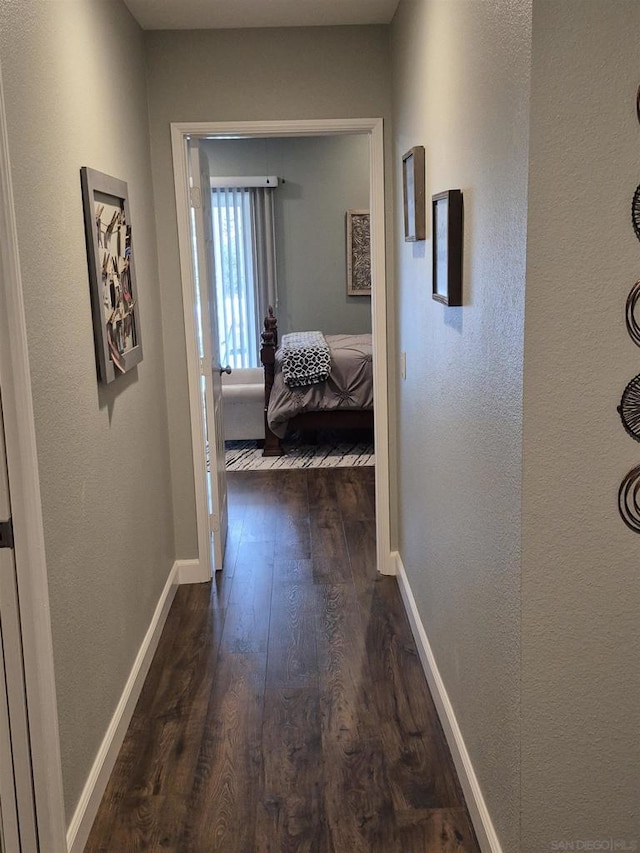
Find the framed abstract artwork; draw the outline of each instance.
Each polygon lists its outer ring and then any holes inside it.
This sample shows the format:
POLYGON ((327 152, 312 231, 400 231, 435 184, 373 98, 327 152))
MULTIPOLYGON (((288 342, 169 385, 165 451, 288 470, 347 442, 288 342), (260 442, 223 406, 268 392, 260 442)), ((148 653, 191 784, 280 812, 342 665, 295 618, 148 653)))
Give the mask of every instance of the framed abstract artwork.
POLYGON ((142 347, 139 306, 137 296, 131 221, 128 202, 128 190, 125 182, 84 166, 81 170, 81 179, 96 359, 100 381, 108 384, 140 363, 142 359, 142 347))
POLYGON ((403 157, 403 197, 404 219, 404 240, 409 243, 426 239, 425 188, 425 150, 423 146, 414 146, 403 157))
POLYGON ((351 209, 346 212, 347 279, 347 296, 371 296, 371 265, 370 242, 370 214, 368 210, 351 209))
POLYGON ((463 201, 461 191, 456 189, 437 194, 432 197, 432 226, 433 230, 432 251, 432 297, 447 306, 462 306, 462 266, 463 244, 463 201))

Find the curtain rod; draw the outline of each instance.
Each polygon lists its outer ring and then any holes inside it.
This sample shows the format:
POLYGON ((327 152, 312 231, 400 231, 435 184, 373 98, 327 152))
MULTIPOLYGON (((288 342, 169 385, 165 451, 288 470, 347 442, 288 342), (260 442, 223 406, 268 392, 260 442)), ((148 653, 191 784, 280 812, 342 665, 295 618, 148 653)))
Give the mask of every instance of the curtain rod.
POLYGON ((246 176, 224 177, 214 177, 210 177, 211 189, 220 188, 242 188, 265 187, 277 187, 280 179, 276 176, 246 176))

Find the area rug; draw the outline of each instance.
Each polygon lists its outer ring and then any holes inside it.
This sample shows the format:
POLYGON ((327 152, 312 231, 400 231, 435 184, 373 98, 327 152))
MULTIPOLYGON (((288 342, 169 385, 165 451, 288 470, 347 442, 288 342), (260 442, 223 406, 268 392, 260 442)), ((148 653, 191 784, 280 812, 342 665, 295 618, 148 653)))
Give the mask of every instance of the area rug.
POLYGON ((262 449, 256 448, 256 441, 231 441, 225 443, 225 464, 228 471, 317 468, 373 466, 375 462, 373 444, 365 442, 344 442, 323 443, 316 445, 300 443, 285 445, 286 455, 278 457, 262 457, 262 449))

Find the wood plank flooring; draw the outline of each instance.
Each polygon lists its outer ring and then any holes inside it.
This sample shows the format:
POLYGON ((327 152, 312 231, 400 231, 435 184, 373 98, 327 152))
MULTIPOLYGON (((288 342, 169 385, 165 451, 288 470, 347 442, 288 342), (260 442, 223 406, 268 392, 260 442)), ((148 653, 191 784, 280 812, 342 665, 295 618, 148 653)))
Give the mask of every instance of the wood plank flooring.
POLYGON ((362 468, 229 473, 228 477, 230 526, 225 570, 212 583, 179 587, 153 663, 84 853, 124 853, 128 851, 173 851, 185 853, 479 853, 452 761, 429 693, 395 580, 375 574, 374 469, 362 468))

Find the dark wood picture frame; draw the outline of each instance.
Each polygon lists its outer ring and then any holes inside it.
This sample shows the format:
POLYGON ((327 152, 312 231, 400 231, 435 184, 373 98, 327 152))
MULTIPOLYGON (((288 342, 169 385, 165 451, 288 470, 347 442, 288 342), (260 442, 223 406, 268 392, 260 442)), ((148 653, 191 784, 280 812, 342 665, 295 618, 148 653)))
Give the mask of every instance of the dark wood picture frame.
POLYGON ((423 146, 414 146, 403 157, 403 196, 404 218, 404 241, 411 242, 425 240, 426 236, 425 183, 425 150, 423 146))
POLYGON ((95 348, 99 379, 106 384, 111 383, 119 374, 127 372, 142 361, 142 344, 127 183, 87 167, 81 167, 81 178, 95 348))
POLYGON ((432 229, 433 235, 432 246, 433 250, 432 261, 432 297, 446 306, 462 306, 463 234, 463 199, 461 190, 455 189, 436 194, 432 198, 432 229))

